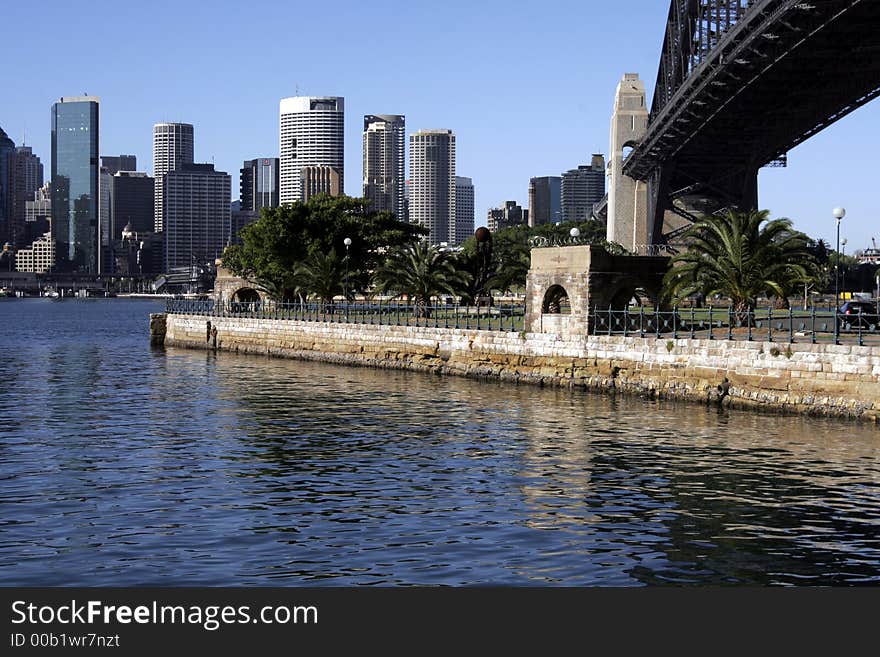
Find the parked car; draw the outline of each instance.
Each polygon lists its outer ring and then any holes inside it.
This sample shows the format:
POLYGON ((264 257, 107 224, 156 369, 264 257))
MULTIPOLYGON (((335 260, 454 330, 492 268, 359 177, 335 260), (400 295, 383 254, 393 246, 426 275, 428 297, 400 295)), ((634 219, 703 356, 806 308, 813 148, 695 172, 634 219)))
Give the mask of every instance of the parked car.
POLYGON ((878 314, 877 308, 873 303, 864 301, 848 301, 840 307, 839 311, 841 324, 844 329, 856 328, 860 326, 863 328, 874 329, 880 328, 880 314, 878 314))

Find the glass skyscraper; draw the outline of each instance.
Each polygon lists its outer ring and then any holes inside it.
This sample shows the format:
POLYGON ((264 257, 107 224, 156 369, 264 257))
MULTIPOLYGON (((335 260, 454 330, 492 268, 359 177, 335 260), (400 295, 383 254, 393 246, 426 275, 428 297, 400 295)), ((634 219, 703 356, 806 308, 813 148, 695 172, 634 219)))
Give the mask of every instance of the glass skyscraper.
POLYGON ((52 198, 52 236, 56 244, 56 270, 98 274, 99 238, 98 214, 99 194, 99 101, 98 97, 81 97, 64 97, 52 106, 51 168, 52 198))

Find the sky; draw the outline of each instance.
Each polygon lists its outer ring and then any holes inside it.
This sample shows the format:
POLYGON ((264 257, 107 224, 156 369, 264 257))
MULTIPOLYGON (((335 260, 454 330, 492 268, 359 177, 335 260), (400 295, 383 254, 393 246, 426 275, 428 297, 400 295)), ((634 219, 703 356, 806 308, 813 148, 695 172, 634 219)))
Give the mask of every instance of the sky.
MULTIPOLYGON (((625 72, 639 73, 652 95, 668 7, 664 0, 522 2, 518 0, 470 2, 321 2, 152 0, 144 3, 46 1, 37 4, 3 0, 0 60, 4 63, 0 97, 0 125, 18 145, 23 136, 50 171, 50 108, 61 96, 94 95, 101 97, 101 155, 136 154, 140 170, 152 172, 152 125, 163 120, 194 123, 196 162, 211 162, 231 175, 234 198, 243 160, 279 156, 279 99, 295 95, 337 95, 345 97, 345 192, 354 196, 362 193, 362 118, 364 114, 405 114, 408 134, 424 128, 450 128, 456 133, 457 174, 474 178, 477 226, 485 222, 486 210, 512 199, 526 206, 529 177, 553 175, 589 162, 592 153, 607 153, 615 86, 625 72)), ((877 155, 880 151, 880 102, 875 100, 790 152, 788 168, 763 170, 759 178, 759 203, 776 217, 789 217, 795 227, 834 246, 836 237, 832 208, 843 205, 848 212, 840 227, 847 253, 869 247, 872 235, 880 240, 880 196, 877 192, 877 155)))

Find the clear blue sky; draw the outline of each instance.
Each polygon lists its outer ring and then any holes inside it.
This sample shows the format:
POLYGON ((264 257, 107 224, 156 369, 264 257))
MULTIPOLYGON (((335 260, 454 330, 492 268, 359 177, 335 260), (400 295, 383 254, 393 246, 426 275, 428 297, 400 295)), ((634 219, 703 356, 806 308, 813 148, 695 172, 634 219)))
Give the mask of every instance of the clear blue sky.
MULTIPOLYGON (((194 123, 196 160, 212 162, 232 175, 235 192, 242 160, 278 154, 278 99, 294 95, 344 95, 346 103, 346 193, 361 194, 361 116, 366 113, 405 113, 408 133, 423 128, 451 128, 457 135, 457 173, 475 179, 477 223, 484 222, 486 209, 510 198, 526 204, 529 177, 555 174, 589 161, 591 152, 606 153, 614 89, 623 72, 638 72, 653 87, 668 5, 667 0, 632 0, 606 3, 563 0, 551 3, 498 1, 425 3, 374 2, 180 1, 120 2, 51 0, 40 2, 4 2, 0 54, 4 72, 0 95, 0 124, 19 145, 23 131, 48 170, 50 157, 50 105, 61 96, 87 93, 101 97, 101 154, 136 153, 140 169, 152 171, 151 141, 154 122, 179 121, 194 123)), ((776 216, 789 216, 799 229, 834 244, 835 232, 830 209, 839 204, 848 208, 841 235, 848 238, 847 253, 868 246, 872 234, 880 240, 880 197, 877 192, 877 155, 880 151, 880 103, 875 101, 790 153, 788 168, 762 171, 759 202, 776 216)))

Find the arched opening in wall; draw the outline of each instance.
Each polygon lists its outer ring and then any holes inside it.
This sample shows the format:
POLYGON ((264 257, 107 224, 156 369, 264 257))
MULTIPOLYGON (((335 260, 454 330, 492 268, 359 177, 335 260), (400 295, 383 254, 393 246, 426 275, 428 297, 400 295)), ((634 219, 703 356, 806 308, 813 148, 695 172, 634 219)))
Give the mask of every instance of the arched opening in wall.
POLYGON ((235 291, 231 298, 231 301, 245 303, 258 303, 261 299, 259 294, 254 288, 243 287, 235 291))
POLYGON ((619 289, 611 296, 610 303, 610 307, 615 310, 624 310, 629 306, 631 301, 636 300, 637 305, 639 302, 635 288, 627 286, 619 289))
POLYGON ((634 141, 628 141, 623 144, 622 151, 622 161, 626 161, 638 143, 634 141))
POLYGON ((561 285, 553 285, 545 293, 542 304, 542 314, 570 314, 571 308, 569 298, 566 290, 561 285))

